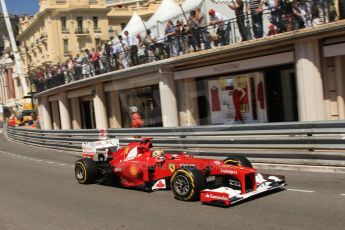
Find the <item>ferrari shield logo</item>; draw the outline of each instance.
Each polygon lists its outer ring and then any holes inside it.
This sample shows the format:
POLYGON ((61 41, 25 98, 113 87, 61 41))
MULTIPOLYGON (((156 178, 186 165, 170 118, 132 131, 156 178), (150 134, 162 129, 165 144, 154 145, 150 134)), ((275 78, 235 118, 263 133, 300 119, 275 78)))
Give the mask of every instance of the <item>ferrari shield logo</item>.
POLYGON ((175 165, 172 163, 171 162, 168 166, 171 172, 174 172, 175 170, 175 165))

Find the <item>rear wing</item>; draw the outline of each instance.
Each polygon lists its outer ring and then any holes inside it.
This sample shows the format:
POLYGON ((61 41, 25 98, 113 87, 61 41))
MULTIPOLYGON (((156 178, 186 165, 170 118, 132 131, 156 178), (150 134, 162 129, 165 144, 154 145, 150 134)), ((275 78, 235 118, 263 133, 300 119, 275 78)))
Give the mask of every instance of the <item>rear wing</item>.
POLYGON ((93 159, 96 154, 102 154, 105 158, 106 159, 108 155, 108 151, 110 150, 112 152, 116 151, 120 148, 119 139, 106 139, 108 140, 104 140, 92 142, 82 142, 82 155, 83 157, 87 157, 93 159))

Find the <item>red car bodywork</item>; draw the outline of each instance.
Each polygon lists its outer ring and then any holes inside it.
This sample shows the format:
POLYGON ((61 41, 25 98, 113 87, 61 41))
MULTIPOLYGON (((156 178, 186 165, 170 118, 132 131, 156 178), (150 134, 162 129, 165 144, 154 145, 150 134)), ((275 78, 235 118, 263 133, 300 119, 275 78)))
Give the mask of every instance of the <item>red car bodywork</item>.
MULTIPOLYGON (((256 181, 257 170, 253 168, 227 164, 220 160, 196 158, 194 156, 183 153, 175 154, 166 153, 163 157, 157 157, 153 156, 152 144, 149 139, 145 139, 141 142, 132 142, 116 151, 108 153, 106 157, 102 156, 102 159, 109 159, 104 161, 109 167, 111 172, 118 178, 121 185, 125 187, 136 187, 138 188, 145 187, 151 190, 166 189, 170 187, 170 183, 175 175, 176 170, 192 169, 199 171, 207 183, 204 190, 198 191, 202 202, 207 203, 213 203, 227 205, 235 201, 243 198, 238 196, 232 197, 231 192, 227 193, 227 188, 222 185, 223 191, 213 190, 211 188, 218 188, 210 186, 215 184, 216 178, 229 178, 236 183, 240 183, 237 193, 246 198, 245 194, 249 193, 257 194, 257 187, 263 184, 256 181)), ((279 175, 279 186, 271 187, 274 189, 285 185, 285 178, 279 175)), ((84 157, 93 158, 95 157, 85 153, 84 157)))

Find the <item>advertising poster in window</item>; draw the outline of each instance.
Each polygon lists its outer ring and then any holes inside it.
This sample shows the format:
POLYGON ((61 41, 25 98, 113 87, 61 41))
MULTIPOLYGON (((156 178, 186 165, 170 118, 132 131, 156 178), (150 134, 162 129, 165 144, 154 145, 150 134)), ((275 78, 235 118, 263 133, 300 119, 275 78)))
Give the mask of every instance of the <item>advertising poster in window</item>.
POLYGON ((263 92, 263 82, 261 73, 252 73, 230 77, 226 77, 215 80, 210 80, 208 85, 210 106, 211 110, 211 120, 212 124, 223 124, 246 123, 251 123, 257 121, 264 122, 265 118, 261 114, 265 113, 264 108, 264 101, 262 93, 258 92, 256 85, 259 84, 260 92, 263 92), (260 97, 256 97, 258 93, 260 97))

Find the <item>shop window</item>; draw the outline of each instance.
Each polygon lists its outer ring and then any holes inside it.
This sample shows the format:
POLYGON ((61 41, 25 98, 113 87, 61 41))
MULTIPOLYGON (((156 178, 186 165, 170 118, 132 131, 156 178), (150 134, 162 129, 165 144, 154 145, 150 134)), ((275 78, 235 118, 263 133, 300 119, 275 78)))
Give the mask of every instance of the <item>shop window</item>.
POLYGON ((129 110, 130 107, 135 106, 139 114, 142 118, 144 123, 144 127, 162 127, 161 107, 159 89, 158 85, 153 85, 155 86, 150 86, 146 87, 133 89, 129 90, 120 91, 121 113, 122 127, 126 128, 131 127, 131 114, 129 110))

